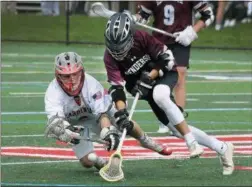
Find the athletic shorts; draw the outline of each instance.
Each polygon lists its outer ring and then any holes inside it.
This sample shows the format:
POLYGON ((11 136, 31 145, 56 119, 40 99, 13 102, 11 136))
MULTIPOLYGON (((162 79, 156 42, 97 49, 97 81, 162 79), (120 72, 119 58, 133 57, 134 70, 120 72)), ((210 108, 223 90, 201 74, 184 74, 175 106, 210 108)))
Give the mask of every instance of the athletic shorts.
POLYGON ((167 46, 169 50, 170 49, 173 53, 177 66, 180 66, 189 68, 189 66, 190 50, 191 46, 186 46, 186 47, 180 44, 176 43, 172 44, 168 44, 167 46))
MULTIPOLYGON (((76 145, 73 146, 72 149, 74 152, 76 156, 79 160, 88 154, 88 153, 93 152, 94 149, 93 142, 90 141, 80 140, 80 143, 76 145)), ((98 136, 100 131, 101 131, 99 124, 94 121, 88 122, 87 121, 83 122, 80 121, 78 125, 85 124, 84 127, 85 127, 84 130, 81 135, 85 138, 89 138, 94 136, 96 137, 98 136)))

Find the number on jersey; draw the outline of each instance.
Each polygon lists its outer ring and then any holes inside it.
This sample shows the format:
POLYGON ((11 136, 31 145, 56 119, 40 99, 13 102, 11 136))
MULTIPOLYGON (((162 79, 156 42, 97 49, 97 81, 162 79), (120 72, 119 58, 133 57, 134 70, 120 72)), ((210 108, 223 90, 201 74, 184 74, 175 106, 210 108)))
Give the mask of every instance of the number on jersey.
POLYGON ((164 8, 164 25, 172 25, 174 22, 175 17, 174 16, 175 10, 174 12, 174 7, 171 5, 166 5, 164 8))

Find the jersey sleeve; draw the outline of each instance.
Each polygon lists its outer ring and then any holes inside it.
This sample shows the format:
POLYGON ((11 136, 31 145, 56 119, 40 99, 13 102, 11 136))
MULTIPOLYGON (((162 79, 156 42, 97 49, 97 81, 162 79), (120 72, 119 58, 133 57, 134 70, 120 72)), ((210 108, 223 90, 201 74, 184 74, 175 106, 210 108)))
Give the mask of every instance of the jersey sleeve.
POLYGON ((65 117, 63 109, 62 99, 62 95, 60 93, 57 89, 55 85, 53 85, 53 81, 49 86, 45 94, 44 100, 45 106, 45 111, 48 119, 52 117, 53 116, 57 115, 63 117, 65 117))
POLYGON ((90 106, 93 114, 95 115, 99 115, 99 114, 107 112, 110 107, 111 103, 109 97, 109 96, 102 85, 94 78, 90 76, 89 79, 89 85, 92 85, 90 89, 89 99, 90 103, 90 106))
POLYGON ((104 62, 107 73, 108 82, 112 85, 120 85, 124 86, 125 82, 117 65, 113 58, 109 55, 107 51, 105 51, 104 56, 104 62))
POLYGON ((144 47, 145 48, 147 53, 151 56, 152 59, 156 60, 159 54, 165 50, 166 48, 166 46, 155 38, 149 34, 145 32, 141 32, 142 34, 142 39, 144 47))

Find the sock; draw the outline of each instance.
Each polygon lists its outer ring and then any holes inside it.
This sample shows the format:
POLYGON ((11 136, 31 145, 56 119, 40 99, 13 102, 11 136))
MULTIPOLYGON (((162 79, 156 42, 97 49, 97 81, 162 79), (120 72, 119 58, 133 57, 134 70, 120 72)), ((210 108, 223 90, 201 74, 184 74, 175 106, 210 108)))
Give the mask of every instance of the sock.
POLYGON ((193 144, 192 143, 196 141, 195 137, 193 136, 192 132, 187 133, 185 136, 184 134, 184 138, 188 147, 189 147, 193 144))
POLYGON ((201 130, 195 127, 189 125, 189 127, 196 140, 199 144, 207 147, 213 150, 214 150, 221 155, 223 155, 227 149, 227 147, 226 143, 219 140, 212 136, 210 136, 201 130))

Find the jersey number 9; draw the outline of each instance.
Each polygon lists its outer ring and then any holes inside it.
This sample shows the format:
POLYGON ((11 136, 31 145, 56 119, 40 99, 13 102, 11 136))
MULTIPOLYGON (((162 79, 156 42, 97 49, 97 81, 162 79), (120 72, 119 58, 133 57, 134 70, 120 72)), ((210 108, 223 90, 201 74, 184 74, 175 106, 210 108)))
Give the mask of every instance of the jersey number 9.
POLYGON ((171 5, 165 5, 164 10, 164 25, 172 25, 174 22, 175 17, 174 16, 174 12, 175 14, 174 9, 175 8, 171 5))

